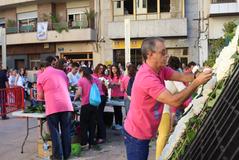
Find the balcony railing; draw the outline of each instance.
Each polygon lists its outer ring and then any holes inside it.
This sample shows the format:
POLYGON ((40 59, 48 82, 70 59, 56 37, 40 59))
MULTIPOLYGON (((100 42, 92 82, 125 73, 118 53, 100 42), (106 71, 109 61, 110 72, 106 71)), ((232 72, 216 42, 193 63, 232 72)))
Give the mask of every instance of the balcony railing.
POLYGON ((36 27, 35 27, 32 25, 25 25, 27 26, 23 26, 19 27, 19 32, 32 32, 36 31, 36 27))
MULTIPOLYGON (((46 30, 56 30, 58 32, 62 32, 63 30, 74 29, 79 29, 90 28, 87 21, 71 21, 73 22, 68 22, 52 23, 48 23, 48 29, 46 30)), ((20 33, 31 32, 35 32, 37 31, 36 26, 30 25, 25 25, 27 26, 15 27, 6 27, 6 32, 7 34, 20 33)))
POLYGON ((212 0, 212 3, 236 3, 238 1, 236 0, 212 0))

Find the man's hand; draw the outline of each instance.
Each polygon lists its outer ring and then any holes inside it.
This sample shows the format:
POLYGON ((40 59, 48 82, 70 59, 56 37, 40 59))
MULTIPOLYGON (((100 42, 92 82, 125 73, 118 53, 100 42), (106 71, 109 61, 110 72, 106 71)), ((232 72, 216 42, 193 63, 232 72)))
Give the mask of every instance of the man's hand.
POLYGON ((199 73, 194 81, 194 83, 195 83, 199 86, 206 83, 207 82, 212 78, 212 70, 210 69, 206 69, 208 70, 205 70, 201 73, 199 73))

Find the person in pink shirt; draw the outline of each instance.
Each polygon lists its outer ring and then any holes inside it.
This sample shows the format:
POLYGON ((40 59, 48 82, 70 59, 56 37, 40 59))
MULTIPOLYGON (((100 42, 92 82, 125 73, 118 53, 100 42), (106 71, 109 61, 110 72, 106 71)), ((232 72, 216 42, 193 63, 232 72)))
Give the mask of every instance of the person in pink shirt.
MULTIPOLYGON (((124 99, 124 93, 121 91, 120 86, 122 78, 122 76, 120 70, 117 65, 113 65, 111 66, 110 77, 110 85, 109 85, 111 89, 111 99, 115 100, 120 99, 124 99)), ((113 129, 117 129, 118 130, 122 129, 122 117, 123 119, 122 110, 122 106, 113 106, 114 110, 115 122, 115 126, 114 124, 113 129)))
POLYGON ((45 99, 46 109, 46 117, 49 129, 51 136, 53 148, 53 159, 65 159, 69 158, 71 151, 71 133, 70 135, 71 127, 71 120, 73 108, 70 98, 68 90, 68 79, 66 75, 63 71, 56 69, 52 67, 56 61, 54 57, 48 56, 46 59, 46 67, 44 71, 38 76, 37 83, 37 97, 41 100, 45 99), (59 132, 59 124, 60 128, 61 132, 59 132))
POLYGON ((86 146, 88 142, 89 144, 89 148, 90 150, 91 146, 96 144, 95 140, 95 132, 97 117, 97 107, 95 106, 90 105, 90 104, 89 100, 91 87, 93 83, 96 83, 99 90, 102 90, 100 84, 99 80, 91 76, 91 69, 87 67, 81 67, 79 71, 81 77, 79 81, 78 82, 78 89, 74 98, 74 102, 78 97, 81 97, 81 104, 80 121, 81 133, 80 131, 81 146, 86 146))
POLYGON ((130 108, 125 121, 124 126, 124 138, 126 149, 127 156, 128 160, 147 160, 148 156, 149 148, 149 143, 152 138, 155 137, 161 118, 163 110, 163 105, 166 104, 177 107, 181 105, 197 88, 197 87, 211 79, 212 75, 211 71, 198 74, 195 80, 193 74, 186 74, 177 72, 166 66, 167 61, 168 57, 164 43, 163 39, 156 37, 145 39, 142 44, 141 51, 144 60, 144 64, 140 68, 136 75, 133 86, 132 90, 130 108), (178 93, 173 95, 166 89, 164 84, 164 80, 169 80, 187 82, 192 82, 189 86, 182 91, 178 93))
POLYGON ((106 86, 106 82, 108 78, 106 76, 104 73, 106 68, 107 67, 100 63, 95 67, 95 69, 93 75, 93 77, 99 79, 101 83, 100 91, 101 95, 101 103, 97 109, 97 134, 96 132, 97 138, 97 143, 100 144, 105 142, 106 136, 106 127, 104 121, 104 110, 106 103, 107 98, 108 90, 106 86))

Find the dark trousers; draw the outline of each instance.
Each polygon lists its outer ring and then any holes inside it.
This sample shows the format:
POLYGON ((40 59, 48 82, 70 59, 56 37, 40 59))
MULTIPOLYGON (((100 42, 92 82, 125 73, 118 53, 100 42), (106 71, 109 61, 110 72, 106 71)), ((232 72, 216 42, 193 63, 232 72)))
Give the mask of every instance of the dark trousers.
POLYGON ((72 113, 70 112, 61 112, 53 114, 47 116, 47 121, 51 136, 53 149, 52 147, 53 155, 53 159, 61 160, 62 158, 66 159, 70 156, 71 150, 71 133, 70 135, 71 127, 71 123, 72 113), (59 131, 59 126, 60 124, 61 133, 60 135, 59 131))
POLYGON ((123 129, 124 142, 125 142, 127 158, 129 160, 147 160, 148 158, 149 150, 149 146, 150 140, 140 140, 136 138, 135 138, 129 134, 124 130, 123 129))
POLYGON ((0 115, 3 117, 1 118, 5 118, 7 113, 6 112, 6 108, 5 104, 7 99, 7 96, 5 91, 1 91, 0 94, 0 112, 1 110, 0 115))
POLYGON ((104 116, 103 118, 104 113, 104 109, 106 104, 107 97, 105 96, 101 96, 101 103, 98 108, 97 111, 97 138, 100 139, 105 139, 106 137, 106 129, 104 121, 104 116))
MULTIPOLYGON (((116 126, 117 124, 122 126, 123 115, 122 114, 122 106, 113 106, 115 119, 115 122, 116 126)), ((112 97, 112 100, 123 99, 125 98, 123 97, 112 97)))
POLYGON ((122 107, 120 106, 113 106, 114 110, 115 122, 116 126, 117 124, 122 126, 122 121, 123 117, 122 112, 122 107))
POLYGON ((80 124, 81 132, 80 131, 81 139, 81 145, 86 145, 88 141, 90 146, 95 144, 94 140, 95 136, 95 132, 97 117, 97 107, 93 106, 92 106, 89 104, 81 106, 80 120, 80 124), (89 135, 88 137, 88 133, 89 131, 89 135))

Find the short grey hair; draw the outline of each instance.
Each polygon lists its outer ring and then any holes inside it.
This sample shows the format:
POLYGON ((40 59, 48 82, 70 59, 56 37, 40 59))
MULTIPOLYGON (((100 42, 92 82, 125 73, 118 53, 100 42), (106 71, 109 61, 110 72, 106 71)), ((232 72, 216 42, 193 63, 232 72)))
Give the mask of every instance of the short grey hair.
POLYGON ((157 51, 156 44, 157 41, 164 43, 165 40, 163 38, 157 37, 152 37, 144 39, 142 43, 141 50, 143 61, 146 61, 147 57, 149 51, 155 52, 157 51))

